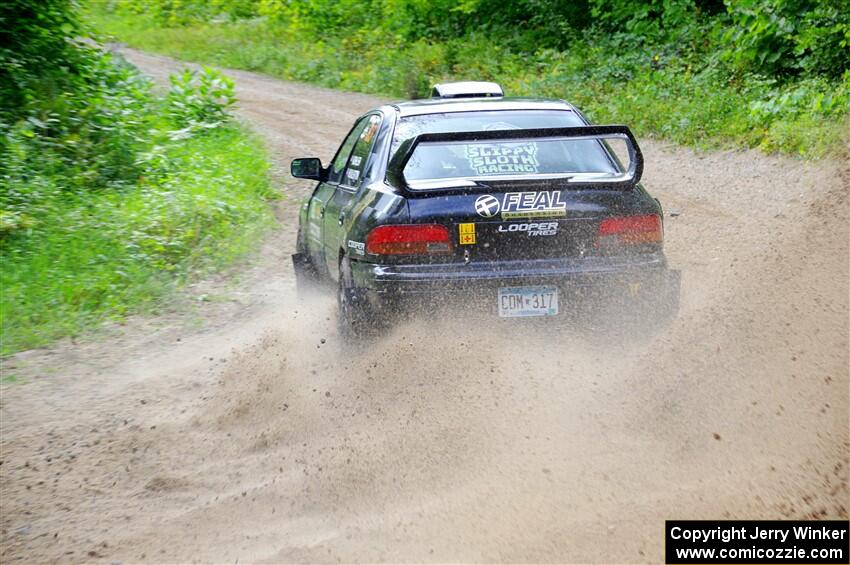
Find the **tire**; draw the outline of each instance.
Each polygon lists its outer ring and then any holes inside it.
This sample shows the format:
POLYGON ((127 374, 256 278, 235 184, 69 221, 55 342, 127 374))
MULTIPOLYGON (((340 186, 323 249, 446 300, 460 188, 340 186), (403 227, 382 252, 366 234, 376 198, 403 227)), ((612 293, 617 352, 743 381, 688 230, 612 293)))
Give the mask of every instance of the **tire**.
POLYGON ((364 291, 355 287, 352 279, 350 265, 348 259, 344 257, 340 263, 339 281, 337 295, 338 310, 337 317, 338 332, 344 340, 352 342, 372 337, 377 333, 377 322, 364 291))

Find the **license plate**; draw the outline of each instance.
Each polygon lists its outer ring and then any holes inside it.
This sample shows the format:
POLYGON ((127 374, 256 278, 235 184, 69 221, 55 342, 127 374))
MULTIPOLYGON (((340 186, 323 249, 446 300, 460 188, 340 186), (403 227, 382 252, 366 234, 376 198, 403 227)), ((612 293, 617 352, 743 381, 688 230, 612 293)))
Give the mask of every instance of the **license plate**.
POLYGON ((524 286, 522 287, 501 287, 498 292, 498 312, 500 317, 554 316, 558 314, 558 288, 551 286, 524 286))

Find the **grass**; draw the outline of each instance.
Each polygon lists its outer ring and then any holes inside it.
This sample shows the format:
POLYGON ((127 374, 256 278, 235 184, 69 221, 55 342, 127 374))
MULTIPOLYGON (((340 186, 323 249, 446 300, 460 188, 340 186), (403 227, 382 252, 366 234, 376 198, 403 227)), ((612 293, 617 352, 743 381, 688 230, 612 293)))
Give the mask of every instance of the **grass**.
POLYGON ((840 150, 850 131, 850 75, 839 82, 812 79, 782 84, 760 76, 733 77, 712 63, 698 65, 663 51, 655 58, 642 46, 617 45, 617 38, 578 39, 569 51, 541 50, 534 53, 517 53, 493 43, 492 38, 472 36, 436 43, 421 40, 396 46, 380 38, 353 36, 341 40, 330 36, 318 40, 301 32, 256 19, 231 22, 197 23, 181 28, 162 28, 147 16, 110 13, 96 5, 89 16, 99 29, 134 47, 183 59, 266 73, 279 78, 309 82, 324 86, 402 98, 426 95, 429 84, 443 80, 460 79, 497 80, 512 94, 565 98, 578 105, 593 121, 627 123, 641 136, 653 136, 701 148, 753 148, 816 159, 840 150))
POLYGON ((78 335, 103 321, 155 310, 162 300, 190 278, 220 268, 253 249, 264 232, 274 221, 265 200, 274 196, 268 176, 268 162, 260 140, 233 124, 165 147, 159 161, 167 163, 168 173, 152 182, 142 178, 138 183, 122 190, 77 194, 55 191, 37 225, 1 240, 0 301, 1 355, 45 345, 60 337, 78 335))
POLYGON ((0 384, 7 385, 19 384, 23 383, 23 380, 15 374, 10 374, 8 375, 3 375, 0 379, 0 384))

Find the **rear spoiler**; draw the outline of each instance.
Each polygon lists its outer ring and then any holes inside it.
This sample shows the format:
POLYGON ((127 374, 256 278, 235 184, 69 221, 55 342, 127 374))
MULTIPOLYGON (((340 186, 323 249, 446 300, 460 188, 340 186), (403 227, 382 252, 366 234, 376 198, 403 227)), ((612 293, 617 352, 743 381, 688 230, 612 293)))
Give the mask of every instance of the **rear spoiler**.
POLYGON ((608 139, 623 139, 627 141, 630 163, 627 173, 629 178, 622 180, 612 180, 573 182, 577 185, 584 184, 628 188, 635 186, 641 179, 644 164, 642 153, 634 136, 628 127, 621 125, 592 125, 575 127, 505 130, 440 133, 428 133, 419 135, 404 141, 389 162, 386 177, 389 182, 395 186, 409 190, 411 189, 404 176, 404 169, 419 144, 424 143, 502 140, 521 140, 547 138, 595 139, 601 141, 608 139))

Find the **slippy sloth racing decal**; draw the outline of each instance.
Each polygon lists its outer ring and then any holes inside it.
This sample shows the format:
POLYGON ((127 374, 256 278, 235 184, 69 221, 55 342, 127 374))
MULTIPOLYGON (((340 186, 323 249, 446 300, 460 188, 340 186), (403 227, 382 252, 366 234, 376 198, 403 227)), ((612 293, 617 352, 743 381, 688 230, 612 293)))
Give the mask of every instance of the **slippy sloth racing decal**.
POLYGON ((527 174, 538 172, 539 163, 537 157, 538 147, 536 142, 515 144, 494 144, 490 145, 474 144, 465 145, 465 155, 470 167, 479 175, 515 173, 527 174))
POLYGON ((501 219, 529 219, 566 217, 566 203, 563 199, 562 191, 543 191, 539 192, 509 192, 499 196, 483 195, 477 198, 474 205, 477 213, 482 217, 491 218, 501 213, 501 219))

